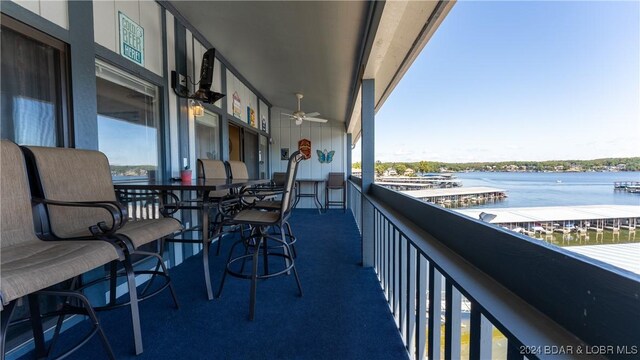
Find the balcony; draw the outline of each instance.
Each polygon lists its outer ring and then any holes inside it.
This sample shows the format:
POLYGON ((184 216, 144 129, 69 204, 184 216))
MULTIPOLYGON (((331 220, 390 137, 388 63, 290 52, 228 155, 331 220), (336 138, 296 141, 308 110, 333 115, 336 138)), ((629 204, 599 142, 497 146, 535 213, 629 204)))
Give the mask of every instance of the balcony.
MULTIPOLYGON (((348 173, 351 168, 351 145, 362 139, 363 185, 357 178, 348 183, 348 212, 332 211, 320 215, 314 210, 295 210, 291 223, 299 240, 297 265, 305 294, 299 298, 291 275, 259 282, 256 321, 248 321, 249 282, 229 278, 221 298, 207 302, 200 257, 192 246, 169 248, 181 256, 167 256, 182 308, 175 310, 167 293, 149 300, 140 307, 145 349, 139 357, 134 356, 128 308, 100 314, 102 323, 118 358, 307 358, 519 359, 550 358, 638 356, 640 349, 640 276, 601 262, 526 238, 372 184, 375 159, 375 115, 452 7, 455 1, 413 2, 286 2, 274 6, 267 2, 196 2, 180 1, 140 2, 139 6, 152 6, 156 18, 145 33, 153 40, 148 68, 133 64, 118 55, 115 16, 95 16, 93 25, 82 22, 106 8, 117 9, 106 2, 68 1, 70 29, 40 24, 43 19, 7 0, 1 12, 69 44, 73 86, 66 90, 75 104, 68 120, 60 119, 61 145, 92 149, 98 148, 97 106, 79 106, 89 99, 96 99, 96 56, 147 83, 162 85, 162 126, 150 129, 159 135, 157 155, 165 160, 157 174, 174 178, 186 164, 195 165, 195 122, 185 99, 177 99, 164 72, 172 69, 196 79, 199 51, 216 46, 219 52, 216 85, 228 96, 206 108, 219 117, 220 143, 216 148, 222 160, 231 160, 230 125, 270 144, 263 153, 247 152, 246 159, 255 161, 268 154, 269 172, 282 171, 281 150, 295 150, 301 137, 313 141, 314 150, 337 150, 332 166, 314 160, 301 172, 304 177, 324 177, 328 168, 348 173), (326 126, 297 125, 283 114, 295 109, 293 92, 305 88, 304 110, 317 111, 331 120, 326 126), (244 107, 233 104, 235 91, 245 99, 255 96, 259 113, 269 116, 269 132, 249 125, 244 107)), ((212 257, 214 289, 218 285, 230 242, 225 241, 221 255, 212 257)), ((94 341, 73 355, 77 360, 102 356, 100 344, 94 341)), ((77 341, 83 323, 64 332, 61 347, 77 341)), ((142 7, 129 5, 123 12, 139 13, 142 7)))
MULTIPOLYGON (((412 358, 527 359, 552 357, 575 358, 588 354, 613 358, 637 354, 639 279, 636 275, 554 247, 541 245, 525 238, 418 201, 374 185, 371 194, 361 195, 358 178, 349 182, 349 210, 345 213, 335 209, 322 214, 310 209, 295 209, 291 225, 298 238, 296 264, 303 284, 304 296, 298 297, 294 279, 288 275, 259 282, 256 321, 247 320, 249 282, 229 278, 221 298, 207 302, 201 271, 201 255, 192 256, 171 270, 181 305, 179 310, 174 309, 168 293, 149 300, 140 309, 146 351, 138 357, 134 357, 127 308, 101 314, 101 321, 118 358, 359 358, 378 359, 412 358), (362 251, 367 248, 361 238, 373 235, 373 267, 362 267, 362 251), (367 204, 374 207, 374 228, 363 228, 362 213, 367 204), (456 240, 462 240, 463 250, 454 251, 456 240), (434 234, 421 229, 434 224, 434 234), (413 221, 406 215, 412 213, 420 220, 413 221)), ((224 239, 221 256, 212 255, 214 287, 218 285, 231 239, 224 239)), ((97 342, 72 355, 82 360, 93 356, 102 348, 97 342)), ((61 346, 69 345, 81 335, 83 324, 64 333, 61 346)))

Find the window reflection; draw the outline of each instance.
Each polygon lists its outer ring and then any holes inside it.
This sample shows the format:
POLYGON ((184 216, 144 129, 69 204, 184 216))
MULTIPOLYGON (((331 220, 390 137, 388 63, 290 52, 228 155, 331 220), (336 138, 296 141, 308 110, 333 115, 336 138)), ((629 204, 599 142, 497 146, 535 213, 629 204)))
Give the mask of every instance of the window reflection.
POLYGON ((108 156, 114 181, 148 176, 150 171, 157 171, 159 164, 159 120, 158 91, 157 87, 129 75, 99 61, 96 65, 96 73, 98 117, 98 138, 99 150, 108 156))
POLYGON ((54 104, 50 102, 44 101, 18 96, 13 99, 12 117, 13 123, 13 141, 19 144, 26 145, 56 146, 56 122, 55 118, 56 110, 54 104))
POLYGON ((62 115, 61 92, 60 77, 62 73, 60 65, 61 53, 59 49, 2 26, 1 37, 1 71, 2 75, 1 90, 1 128, 2 138, 10 139, 21 145, 56 146, 58 141, 57 136, 57 127, 62 115))

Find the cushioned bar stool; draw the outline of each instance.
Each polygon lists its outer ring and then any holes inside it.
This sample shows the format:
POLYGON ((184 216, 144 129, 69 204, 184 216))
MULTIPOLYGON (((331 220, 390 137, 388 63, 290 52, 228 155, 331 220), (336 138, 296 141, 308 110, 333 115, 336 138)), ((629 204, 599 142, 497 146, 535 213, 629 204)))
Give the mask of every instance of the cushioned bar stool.
POLYGON ((286 178, 286 173, 284 172, 274 172, 272 176, 271 182, 271 186, 275 188, 280 188, 284 187, 285 182, 286 178))
MULTIPOLYGON (((249 206, 253 204, 254 202, 267 199, 273 199, 281 189, 274 186, 273 183, 261 186, 255 186, 247 188, 241 188, 234 192, 234 194, 243 194, 240 198, 243 204, 249 206)), ((227 166, 229 174, 229 178, 233 180, 245 180, 249 179, 248 169, 245 163, 241 161, 227 161, 227 166)))
POLYGON ((23 147, 28 169, 33 173, 32 193, 40 198, 46 212, 48 223, 43 231, 50 239, 70 238, 93 238, 115 240, 126 246, 125 257, 123 263, 129 291, 129 301, 115 303, 116 274, 116 263, 112 264, 110 277, 111 281, 110 293, 111 301, 105 307, 97 307, 96 310, 103 310, 130 305, 136 355, 143 352, 142 336, 140 326, 138 302, 160 293, 164 289, 169 289, 177 309, 178 305, 177 297, 161 254, 156 252, 143 250, 144 246, 159 239, 160 243, 159 249, 163 249, 162 242, 182 229, 181 223, 172 218, 143 219, 134 215, 135 220, 127 221, 128 215, 127 208, 117 201, 112 182, 109 162, 104 154, 97 151, 62 148, 34 147, 23 147), (103 209, 79 208, 68 203, 88 202, 108 203, 117 206, 123 219, 122 223, 115 226, 112 219, 107 217, 103 209), (135 274, 145 274, 152 275, 152 280, 159 276, 166 281, 157 289, 147 294, 147 286, 139 296, 135 281, 135 274), (162 271, 134 270, 131 259, 132 254, 153 258, 157 261, 157 269, 162 268, 162 271))
POLYGON ((109 357, 114 360, 113 352, 88 300, 82 293, 70 290, 44 290, 54 285, 78 277, 86 272, 123 258, 123 251, 118 243, 98 240, 46 241, 39 240, 35 232, 30 190, 22 152, 16 144, 2 139, 0 143, 1 150, 0 209, 0 240, 1 253, 0 270, 1 321, 0 332, 0 357, 4 360, 5 352, 4 346, 6 334, 17 300, 28 295, 37 357, 47 356, 53 348, 65 315, 79 314, 88 316, 93 325, 91 331, 79 344, 59 356, 64 357, 77 349, 97 333, 109 357), (72 306, 68 303, 59 311, 53 314, 59 316, 53 340, 48 350, 44 348, 44 339, 38 300, 38 296, 58 296, 75 299, 81 306, 72 306))
POLYGON ((330 172, 328 175, 328 179, 326 183, 325 194, 325 209, 329 209, 330 206, 340 206, 345 212, 346 206, 346 197, 345 178, 345 174, 341 172, 330 172), (341 200, 330 200, 330 190, 340 190, 342 195, 341 200))
MULTIPOLYGON (((274 172, 272 178, 270 185, 271 186, 271 190, 274 194, 273 198, 274 198, 282 193, 285 183, 286 177, 286 173, 282 172, 274 172)), ((279 211, 281 207, 281 200, 258 200, 253 203, 251 207, 255 209, 271 211, 279 211)), ((285 221, 284 223, 286 231, 285 235, 288 243, 291 247, 294 258, 297 256, 295 247, 296 237, 294 236, 289 222, 285 221)), ((278 227, 277 232, 281 231, 278 227)))
POLYGON ((254 320, 257 286, 257 280, 287 274, 293 272, 301 297, 302 293, 301 284, 295 267, 295 263, 290 246, 287 241, 284 230, 284 224, 290 216, 292 205, 292 193, 299 162, 305 157, 299 152, 295 152, 289 160, 284 189, 282 193, 282 198, 279 211, 264 211, 256 209, 243 209, 226 222, 232 224, 248 225, 252 228, 250 237, 242 238, 231 247, 225 270, 220 285, 217 297, 221 295, 227 275, 251 280, 249 315, 250 320, 254 320), (285 264, 283 268, 273 271, 269 270, 268 259, 273 256, 285 259, 285 264), (280 236, 276 237, 268 234, 268 228, 277 225, 280 229, 280 236), (234 254, 235 248, 241 244, 245 247, 245 253, 238 256, 234 254), (244 264, 246 260, 252 260, 251 273, 244 272, 244 264), (263 258, 263 274, 257 273, 261 253, 263 258), (275 242, 278 246, 268 246, 267 241, 275 242), (234 264, 242 264, 240 270, 234 269, 234 264), (282 253, 273 252, 277 248, 282 248, 282 253))
MULTIPOLYGON (((198 178, 203 179, 228 179, 229 177, 227 166, 224 162, 220 160, 198 159, 197 164, 198 174, 198 178)), ((216 255, 220 255, 221 244, 224 233, 220 231, 216 232, 217 227, 216 224, 220 224, 225 216, 229 214, 225 211, 221 211, 220 206, 211 207, 215 212, 211 218, 213 219, 212 224, 214 226, 209 226, 211 233, 209 238, 213 239, 217 237, 217 246, 216 255)), ((223 190, 219 191, 211 191, 203 195, 211 204, 219 205, 221 200, 230 194, 230 190, 223 190)))

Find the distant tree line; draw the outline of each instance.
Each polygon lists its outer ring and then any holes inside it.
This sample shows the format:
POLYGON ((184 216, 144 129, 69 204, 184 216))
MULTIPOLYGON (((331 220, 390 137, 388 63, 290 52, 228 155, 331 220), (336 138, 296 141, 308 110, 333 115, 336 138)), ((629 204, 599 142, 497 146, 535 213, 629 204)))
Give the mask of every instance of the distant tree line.
MULTIPOLYGON (((539 161, 514 161, 492 162, 452 163, 426 161, 414 162, 383 162, 377 161, 375 165, 375 170, 378 175, 382 175, 389 169, 394 169, 398 175, 404 174, 407 169, 411 169, 416 173, 460 172, 469 171, 481 171, 498 172, 511 171, 534 172, 573 172, 596 171, 640 171, 640 157, 632 157, 630 158, 608 158, 589 160, 561 160, 539 161)), ((361 164, 357 162, 353 164, 353 169, 361 169, 361 164)))
POLYGON ((112 176, 146 176, 149 170, 153 170, 157 167, 153 165, 111 165, 110 167, 112 176))

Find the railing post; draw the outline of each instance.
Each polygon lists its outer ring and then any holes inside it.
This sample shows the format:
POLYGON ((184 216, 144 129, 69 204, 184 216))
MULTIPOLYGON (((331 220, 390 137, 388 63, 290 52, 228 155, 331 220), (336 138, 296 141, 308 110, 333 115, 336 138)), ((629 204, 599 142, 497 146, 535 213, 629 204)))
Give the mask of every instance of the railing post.
POLYGON ((461 355, 460 353, 461 341, 461 293, 454 287, 448 278, 446 282, 445 301, 445 351, 444 355, 446 360, 459 359, 461 355))
POLYGON ((428 355, 429 359, 441 359, 441 323, 442 309, 441 305, 442 291, 442 278, 440 274, 436 269, 432 262, 429 262, 428 281, 429 290, 428 293, 428 312, 429 316, 428 321, 428 337, 427 341, 428 355))
POLYGON ((469 359, 473 360, 476 359, 490 359, 492 350, 492 334, 493 326, 481 313, 479 305, 475 301, 471 302, 470 323, 469 359))
POLYGON ((362 84, 361 135, 362 147, 362 253, 362 261, 363 267, 369 267, 373 266, 373 245, 375 228, 373 223, 374 211, 373 205, 366 201, 365 197, 374 181, 375 169, 375 136, 374 130, 375 108, 375 94, 374 90, 375 80, 371 79, 363 79, 362 84))

